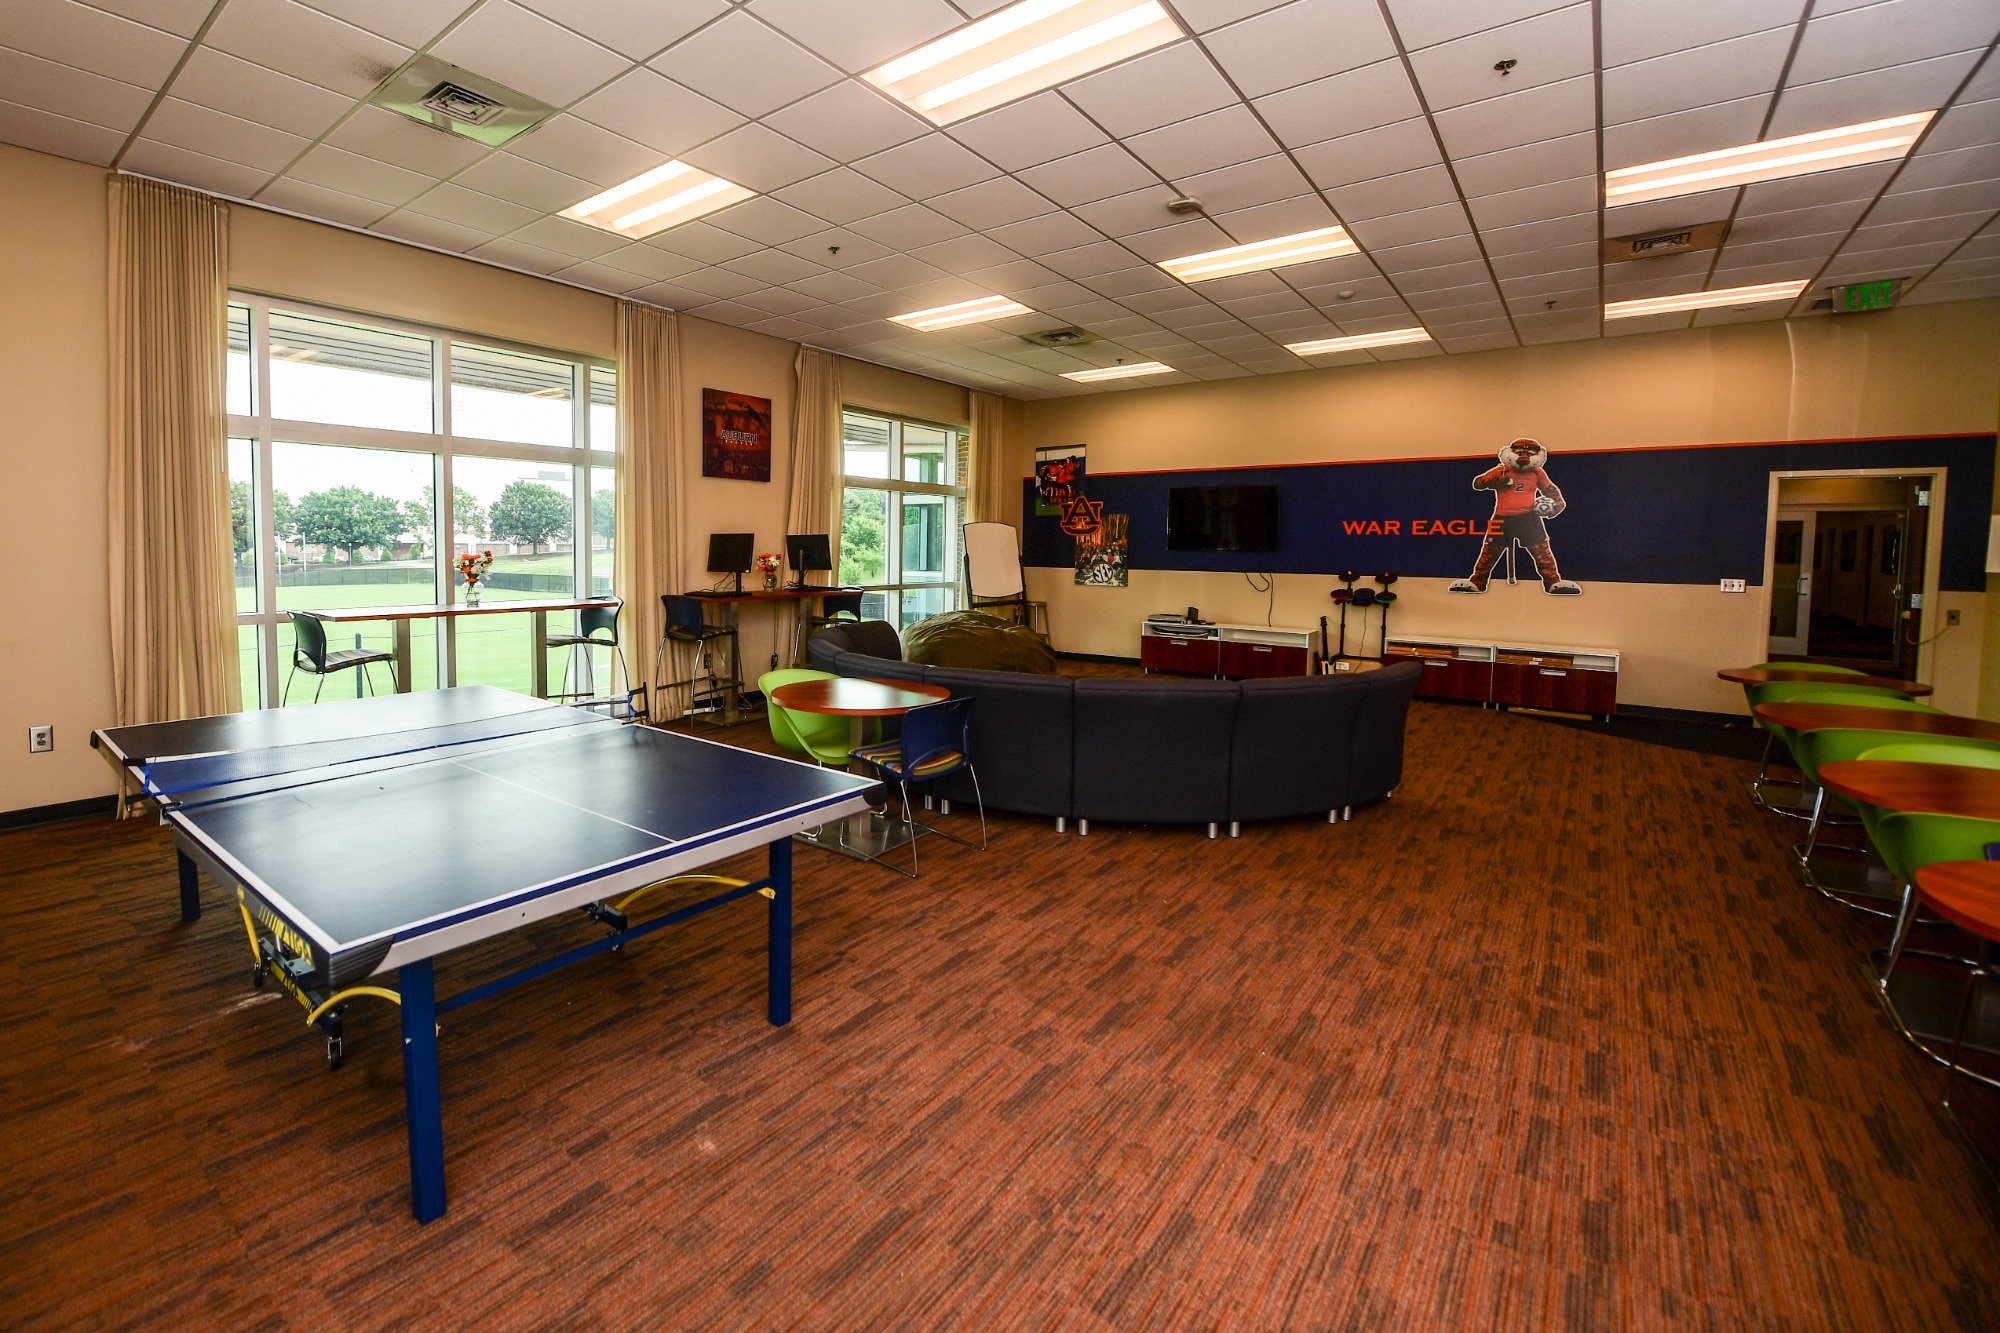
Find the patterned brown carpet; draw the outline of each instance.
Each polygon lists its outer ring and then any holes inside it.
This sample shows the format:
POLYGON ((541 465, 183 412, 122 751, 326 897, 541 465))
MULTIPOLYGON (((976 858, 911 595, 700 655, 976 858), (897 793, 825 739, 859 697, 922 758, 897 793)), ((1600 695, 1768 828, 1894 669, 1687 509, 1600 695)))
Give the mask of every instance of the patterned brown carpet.
MULTIPOLYGON (((780 1031, 762 1021, 760 912, 720 911, 446 1018, 442 1045, 450 1213, 421 1229, 408 1216, 394 1010, 364 1006, 337 1074, 288 997, 250 989, 240 924, 222 911, 179 924, 169 841, 147 822, 85 821, 0 836, 0 1321, 15 1327, 644 1327, 696 1329, 1983 1328, 2000 1321, 1994 1197, 1936 1106, 1939 1075, 1897 1040, 1860 984, 1857 959, 1879 931, 1801 890, 1783 851, 1794 830, 1749 805, 1740 763, 1457 706, 1417 706, 1404 788, 1340 828, 1298 819, 1210 843, 1197 830, 1106 826, 1060 838, 1048 822, 997 814, 989 852, 927 843, 921 881, 802 850, 796 1022, 780 1031)), ((566 919, 440 966, 445 994, 591 929, 566 919)))

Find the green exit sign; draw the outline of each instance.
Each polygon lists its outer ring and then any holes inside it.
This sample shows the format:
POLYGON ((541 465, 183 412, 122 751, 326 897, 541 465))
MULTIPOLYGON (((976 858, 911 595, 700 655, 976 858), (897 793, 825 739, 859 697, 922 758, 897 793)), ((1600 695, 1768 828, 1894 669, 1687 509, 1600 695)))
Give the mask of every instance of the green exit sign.
POLYGON ((1836 286, 1831 291, 1831 308, 1834 313, 1855 313, 1887 309, 1894 305, 1900 296, 1906 277, 1836 286))

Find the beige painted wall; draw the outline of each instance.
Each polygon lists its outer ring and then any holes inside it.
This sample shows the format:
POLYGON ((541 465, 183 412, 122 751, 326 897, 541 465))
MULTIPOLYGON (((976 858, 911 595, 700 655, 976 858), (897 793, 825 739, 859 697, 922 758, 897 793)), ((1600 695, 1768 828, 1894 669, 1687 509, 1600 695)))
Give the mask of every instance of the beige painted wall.
MULTIPOLYGON (((0 450, 8 483, 9 522, 0 526, 0 556, 11 571, 8 614, 0 619, 0 741, 0 812, 47 805, 111 792, 111 771, 88 746, 88 732, 110 721, 105 485, 107 446, 106 183, 101 169, 0 144, 0 284, 9 317, 0 336, 0 450), (26 754, 25 727, 47 722, 57 727, 57 750, 48 756, 26 754)), ((457 258, 247 207, 233 207, 231 217, 231 284, 242 289, 583 354, 615 355, 615 303, 612 298, 457 258)), ((762 549, 779 549, 784 534, 796 344, 690 317, 681 325, 690 518, 685 548, 690 587, 705 585, 706 541, 710 531, 755 531, 762 549), (706 480, 699 475, 699 401, 702 386, 755 394, 774 400, 773 481, 768 484, 706 480)), ((965 389, 893 369, 851 361, 843 363, 850 402, 954 424, 967 420, 965 389)), ((765 658, 770 635, 790 630, 760 610, 745 617, 745 653, 753 667, 765 658)), ((650 661, 650 645, 634 652, 634 666, 650 661)))
MULTIPOLYGON (((1535 435, 1559 457, 1566 450, 1995 431, 2000 395, 2000 301, 1909 307, 1866 318, 1776 321, 1161 388, 1028 403, 1024 414, 1028 447, 1086 443, 1092 473, 1369 459, 1486 455, 1517 434, 1535 435)), ((1445 594, 1446 579, 1400 581, 1391 632, 1477 639, 1500 635, 1556 645, 1620 649, 1623 703, 1723 711, 1741 709, 1741 692, 1714 680, 1715 668, 1762 659, 1767 607, 1762 590, 1739 596, 1687 585, 1591 584, 1580 599, 1548 598, 1533 581, 1476 597, 1445 594)), ((1147 613, 1198 605, 1206 618, 1262 624, 1268 600, 1237 575, 1135 570, 1128 590, 1076 588, 1066 571, 1030 570, 1030 587, 1049 604, 1055 645, 1066 651, 1136 657, 1139 623, 1147 613)), ((1980 703, 1986 616, 1983 593, 1941 595, 1933 610, 1960 609, 1963 623, 1934 641, 1923 670, 1945 707, 1968 712, 1980 703)), ((1316 627, 1334 583, 1329 573, 1280 576, 1272 620, 1281 625, 1316 627)))

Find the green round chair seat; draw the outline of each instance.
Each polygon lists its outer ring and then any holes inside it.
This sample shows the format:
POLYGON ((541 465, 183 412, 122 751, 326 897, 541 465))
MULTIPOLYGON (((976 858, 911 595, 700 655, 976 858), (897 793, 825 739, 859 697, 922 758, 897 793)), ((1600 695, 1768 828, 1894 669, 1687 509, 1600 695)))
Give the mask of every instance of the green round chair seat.
MULTIPOLYGON (((1908 733, 1869 733, 1874 734, 1892 734, 1894 739, 1869 749, 1855 757, 1865 761, 1932 763, 2000 770, 2000 745, 1971 738, 1929 736, 1920 741, 1910 741, 1908 733)), ((1880 807, 1852 801, 1859 808, 1865 830, 1872 842, 1875 836, 1876 827, 1885 811, 1880 807)))
POLYGON ((1911 812, 1883 811, 1876 823, 1874 842, 1888 869, 1903 884, 1913 883, 1916 872, 1928 865, 1950 861, 1984 860, 1986 845, 2000 841, 2000 822, 1953 815, 1911 812))
POLYGON ((774 690, 795 682, 835 678, 833 673, 803 668, 787 668, 766 672, 758 678, 758 688, 766 703, 767 718, 774 742, 782 749, 803 754, 822 765, 845 766, 848 759, 850 728, 847 717, 790 711, 783 708, 772 698, 774 690))

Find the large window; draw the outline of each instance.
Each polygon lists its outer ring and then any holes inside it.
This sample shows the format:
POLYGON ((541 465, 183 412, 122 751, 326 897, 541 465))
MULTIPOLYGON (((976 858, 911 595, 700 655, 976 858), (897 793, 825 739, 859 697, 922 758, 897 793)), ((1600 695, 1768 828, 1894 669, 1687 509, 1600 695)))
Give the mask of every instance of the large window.
POLYGON ((960 607, 960 519, 963 500, 964 430, 849 410, 843 414, 844 496, 839 582, 869 589, 863 614, 906 627, 926 617, 960 607))
MULTIPOLYGON (((279 704, 293 653, 290 611, 432 605, 464 598, 451 564, 455 555, 491 549, 496 559, 486 583, 488 603, 609 592, 615 483, 615 369, 607 364, 399 323, 252 297, 230 303, 226 391, 239 636, 246 707, 279 704)), ((532 618, 525 613, 411 621, 413 689, 484 682, 527 691, 533 678, 532 618)), ((330 623, 330 646, 391 648, 394 636, 388 621, 330 623)), ((329 680, 325 695, 359 689, 358 672, 329 680)), ((311 682, 291 692, 294 704, 312 698, 311 682)))

